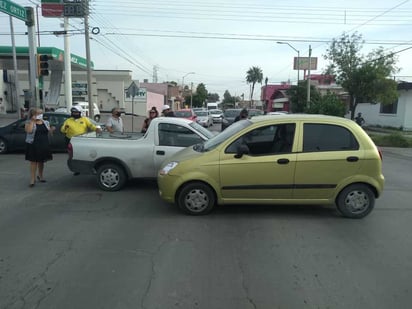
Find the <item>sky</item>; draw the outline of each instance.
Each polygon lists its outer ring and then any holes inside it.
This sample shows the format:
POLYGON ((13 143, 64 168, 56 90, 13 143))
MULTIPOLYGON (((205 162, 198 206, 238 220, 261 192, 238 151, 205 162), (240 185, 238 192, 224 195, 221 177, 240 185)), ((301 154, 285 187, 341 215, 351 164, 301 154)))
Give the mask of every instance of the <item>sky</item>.
MULTIPOLYGON (((327 64, 323 57, 330 42, 345 33, 351 34, 357 32, 365 41, 362 50, 364 55, 381 46, 389 53, 397 53, 399 70, 396 79, 412 81, 412 0, 376 0, 372 2, 365 0, 314 0, 310 1, 298 0, 281 1, 271 0, 177 0, 173 1, 159 0, 90 0, 89 27, 99 34, 90 34, 90 50, 95 69, 106 70, 131 70, 133 79, 141 81, 145 79, 152 81, 155 74, 158 82, 173 81, 195 87, 202 82, 210 93, 218 93, 222 100, 224 91, 228 90, 232 96, 244 94, 247 99, 250 95, 250 85, 246 83, 246 73, 251 67, 258 66, 270 85, 285 82, 296 84, 298 72, 293 70, 293 59, 299 50, 301 57, 308 57, 309 46, 312 50, 312 57, 318 57, 318 68, 310 73, 321 74, 327 64), (276 44, 282 42, 289 44, 276 44)), ((33 7, 38 13, 39 45, 64 49, 64 37, 52 34, 62 30, 63 18, 46 18, 41 15, 41 0, 13 0, 16 4, 33 7)), ((86 58, 83 18, 70 18, 69 23, 71 53, 86 58)), ((0 45, 11 45, 9 16, 0 12, 0 45)), ((21 21, 13 18, 16 46, 27 46, 26 25, 21 21)), ((255 86, 254 99, 260 99, 260 84, 255 86)), ((300 71, 301 80, 304 74, 300 71)))

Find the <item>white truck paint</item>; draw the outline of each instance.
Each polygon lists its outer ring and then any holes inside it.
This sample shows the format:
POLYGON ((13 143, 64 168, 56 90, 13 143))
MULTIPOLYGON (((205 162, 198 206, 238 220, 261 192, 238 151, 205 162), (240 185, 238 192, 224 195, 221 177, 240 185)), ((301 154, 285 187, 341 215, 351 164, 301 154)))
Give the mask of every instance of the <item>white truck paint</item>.
POLYGON ((184 148, 205 141, 215 135, 195 122, 183 118, 165 117, 160 117, 153 119, 146 134, 136 133, 113 134, 108 132, 98 133, 93 132, 74 137, 70 140, 68 166, 72 172, 83 174, 95 174, 100 188, 106 191, 116 191, 122 188, 129 178, 156 178, 159 166, 165 159, 184 148))

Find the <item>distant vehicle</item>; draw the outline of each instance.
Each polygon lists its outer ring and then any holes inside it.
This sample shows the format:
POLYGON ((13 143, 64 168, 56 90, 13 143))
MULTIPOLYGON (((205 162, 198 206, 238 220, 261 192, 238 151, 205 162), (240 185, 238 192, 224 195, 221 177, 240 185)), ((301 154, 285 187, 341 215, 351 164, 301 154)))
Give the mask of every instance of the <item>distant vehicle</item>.
POLYGON ((221 123, 222 121, 223 115, 223 111, 219 109, 212 109, 214 110, 210 110, 209 112, 213 119, 213 122, 216 123, 221 123))
POLYGON ((292 114, 281 116, 261 116, 237 122, 206 142, 189 147, 170 157, 162 163, 158 175, 159 194, 163 200, 175 204, 186 213, 193 215, 201 215, 209 213, 216 205, 231 204, 334 205, 345 218, 361 218, 366 216, 373 210, 376 198, 381 195, 384 185, 381 154, 371 139, 360 126, 348 119, 330 116, 302 114, 292 114))
POLYGON ((209 110, 218 109, 218 103, 207 103, 207 109, 209 110))
POLYGON ((178 110, 174 111, 175 118, 176 117, 188 119, 194 121, 196 121, 197 116, 196 116, 195 112, 191 109, 180 109, 182 110, 178 110))
POLYGON ((213 125, 213 118, 210 113, 206 110, 202 111, 198 111, 196 112, 197 118, 197 122, 201 125, 205 127, 209 127, 213 125))
POLYGON ((288 114, 288 112, 286 111, 275 111, 273 112, 269 112, 265 115, 281 115, 288 114))
POLYGON ((259 109, 248 109, 248 117, 250 118, 254 116, 259 116, 264 115, 264 111, 259 109))
MULTIPOLYGON (((89 115, 89 106, 88 102, 73 102, 73 106, 78 104, 79 105, 81 106, 83 110, 82 115, 88 117, 89 115)), ((93 119, 98 122, 99 122, 101 118, 100 111, 96 103, 93 103, 93 119)), ((70 111, 68 111, 66 107, 60 107, 55 110, 55 112, 70 113, 70 111)))
POLYGON ((222 131, 232 124, 237 116, 241 113, 239 112, 243 109, 227 109, 223 112, 223 116, 221 124, 221 129, 222 131))

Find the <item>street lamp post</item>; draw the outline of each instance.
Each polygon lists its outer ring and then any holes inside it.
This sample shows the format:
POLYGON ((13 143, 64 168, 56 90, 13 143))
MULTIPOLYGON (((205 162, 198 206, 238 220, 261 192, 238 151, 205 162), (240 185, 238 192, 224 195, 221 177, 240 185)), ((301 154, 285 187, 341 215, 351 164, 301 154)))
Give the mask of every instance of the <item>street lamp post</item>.
POLYGON ((297 84, 298 86, 300 75, 299 73, 300 69, 300 51, 298 50, 290 44, 287 42, 281 42, 279 41, 275 43, 279 44, 283 44, 287 45, 295 51, 296 51, 298 56, 297 57, 297 84))
POLYGON ((182 78, 182 100, 183 102, 184 88, 184 81, 185 77, 191 74, 195 74, 195 72, 189 72, 185 74, 182 78))

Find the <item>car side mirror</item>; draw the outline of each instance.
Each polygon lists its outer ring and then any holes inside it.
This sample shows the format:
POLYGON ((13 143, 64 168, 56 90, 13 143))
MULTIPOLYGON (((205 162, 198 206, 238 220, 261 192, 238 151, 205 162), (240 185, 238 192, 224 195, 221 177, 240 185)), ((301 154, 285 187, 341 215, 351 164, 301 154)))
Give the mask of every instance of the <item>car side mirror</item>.
POLYGON ((240 158, 245 154, 249 154, 249 149, 247 145, 246 144, 242 144, 237 147, 237 151, 234 157, 236 158, 240 158))

